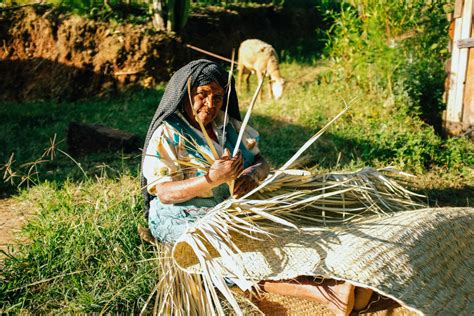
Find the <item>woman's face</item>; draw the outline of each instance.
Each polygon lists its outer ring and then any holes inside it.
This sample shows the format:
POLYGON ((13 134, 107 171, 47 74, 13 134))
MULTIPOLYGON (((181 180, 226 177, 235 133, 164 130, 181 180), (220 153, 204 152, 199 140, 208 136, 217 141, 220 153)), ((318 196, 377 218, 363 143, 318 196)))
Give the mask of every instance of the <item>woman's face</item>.
POLYGON ((224 95, 224 91, 222 87, 215 82, 208 83, 210 84, 199 86, 193 90, 191 98, 193 103, 192 109, 188 98, 186 98, 185 105, 184 109, 187 117, 191 124, 197 126, 198 123, 195 119, 193 113, 193 108, 201 122, 206 126, 214 120, 221 109, 223 105, 224 95))

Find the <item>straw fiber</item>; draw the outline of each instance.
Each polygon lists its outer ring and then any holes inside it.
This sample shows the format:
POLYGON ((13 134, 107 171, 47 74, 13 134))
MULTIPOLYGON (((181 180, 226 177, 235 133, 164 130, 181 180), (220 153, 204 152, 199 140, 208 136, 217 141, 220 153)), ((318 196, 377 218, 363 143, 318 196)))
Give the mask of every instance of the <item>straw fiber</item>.
MULTIPOLYGON (((233 240, 242 252, 240 256, 245 267, 246 278, 256 281, 263 280, 279 280, 292 279, 298 276, 307 275, 346 280, 356 285, 372 288, 377 292, 394 300, 410 310, 429 315, 468 315, 474 308, 472 300, 473 278, 472 273, 474 260, 472 243, 474 208, 429 208, 413 211, 399 212, 382 217, 368 219, 362 222, 331 228, 315 230, 290 230, 274 232, 274 237, 257 236, 261 240, 253 240, 241 235, 233 235, 233 240)), ((191 273, 200 272, 192 250, 186 243, 177 243, 174 250, 174 258, 181 267, 191 273)), ((220 264, 229 258, 216 257, 210 260, 220 264)), ((290 304, 283 300, 281 305, 290 304)), ((307 305, 301 304, 301 308, 307 305)))

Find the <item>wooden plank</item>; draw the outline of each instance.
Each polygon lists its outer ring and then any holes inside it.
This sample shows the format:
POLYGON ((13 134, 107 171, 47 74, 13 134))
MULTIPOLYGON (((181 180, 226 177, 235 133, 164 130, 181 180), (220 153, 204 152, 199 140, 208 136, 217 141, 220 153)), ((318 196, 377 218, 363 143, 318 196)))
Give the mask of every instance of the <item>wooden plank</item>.
MULTIPOLYGON (((455 19, 460 18, 462 14, 463 4, 464 1, 462 0, 456 0, 453 14, 453 18, 455 19)), ((468 1, 470 0, 466 0, 468 1)))
POLYGON ((457 43, 458 48, 469 48, 474 47, 474 37, 472 37, 470 38, 457 40, 456 45, 457 43))
POLYGON ((451 12, 452 13, 447 13, 446 16, 448 22, 451 22, 453 19, 453 13, 451 12))
POLYGON ((455 19, 451 19, 449 24, 448 33, 448 39, 449 37, 448 44, 448 50, 451 54, 453 46, 454 33, 455 25, 455 19))
MULTIPOLYGON (((453 63, 456 69, 452 69, 451 78, 455 80, 450 84, 455 83, 453 89, 455 94, 453 97, 451 89, 448 99, 447 120, 453 122, 461 122, 462 120, 464 93, 464 83, 466 75, 467 66, 468 48, 458 48, 457 51, 456 62, 453 55, 453 63)), ((473 0, 465 0, 462 17, 456 20, 455 41, 470 37, 472 21, 472 8, 473 0)), ((455 50, 453 47, 453 54, 455 50)))
MULTIPOLYGON (((464 96, 467 67, 469 48, 460 48, 459 71, 459 77, 458 84, 456 88, 456 96, 455 111, 454 115, 458 118, 457 122, 462 122, 462 118, 464 103, 464 96)), ((473 0, 465 0, 464 5, 462 19, 461 39, 469 38, 471 34, 472 22, 472 16, 473 0)))
MULTIPOLYGON (((454 111, 456 100, 456 88, 458 80, 459 65, 460 51, 459 47, 453 44, 452 49, 451 66, 449 74, 449 86, 447 107, 446 120, 451 122, 455 117, 454 111)), ((455 21, 454 36, 454 41, 455 41, 461 38, 461 33, 462 19, 458 17, 455 21)))
POLYGON ((453 14, 453 18, 456 19, 461 17, 462 16, 463 8, 463 4, 464 0, 456 0, 453 14))
MULTIPOLYGON (((464 104, 462 117, 463 129, 467 129, 474 126, 474 48, 469 49, 467 70, 465 86, 464 104)), ((474 32, 474 24, 471 27, 471 36, 474 32)))

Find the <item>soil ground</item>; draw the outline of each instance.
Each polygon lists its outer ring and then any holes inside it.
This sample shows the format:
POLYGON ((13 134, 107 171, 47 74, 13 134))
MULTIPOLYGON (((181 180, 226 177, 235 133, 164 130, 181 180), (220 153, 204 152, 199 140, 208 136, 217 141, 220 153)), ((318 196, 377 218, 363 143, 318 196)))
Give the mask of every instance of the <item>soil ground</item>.
POLYGON ((0 79, 0 99, 21 101, 53 98, 60 99, 75 99, 83 97, 112 93, 122 88, 132 86, 152 87, 159 80, 165 80, 175 65, 182 62, 181 46, 179 40, 171 34, 152 32, 145 25, 120 24, 116 25, 107 22, 91 20, 81 16, 66 14, 46 6, 20 8, 12 12, 0 14, 0 39, 3 39, 3 47, 0 51, 0 71, 3 75, 0 79))
MULTIPOLYGON (((0 199, 0 249, 10 253, 8 249, 9 245, 14 245, 20 242, 24 242, 26 241, 18 236, 22 226, 27 222, 29 216, 34 215, 34 209, 26 202, 20 202, 13 198, 6 199, 0 199)), ((5 256, 1 251, 0 253, 0 261, 5 256)))

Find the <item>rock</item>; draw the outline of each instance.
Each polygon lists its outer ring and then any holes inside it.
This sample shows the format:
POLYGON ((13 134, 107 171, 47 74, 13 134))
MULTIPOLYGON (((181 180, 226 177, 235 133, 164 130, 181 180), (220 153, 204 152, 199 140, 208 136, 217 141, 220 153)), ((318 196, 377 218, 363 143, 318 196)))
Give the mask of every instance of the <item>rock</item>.
POLYGON ((75 156, 98 152, 109 151, 122 151, 126 153, 138 152, 141 145, 141 142, 138 136, 118 129, 107 127, 102 125, 71 122, 69 125, 67 132, 67 140, 68 150, 71 155, 75 156))

